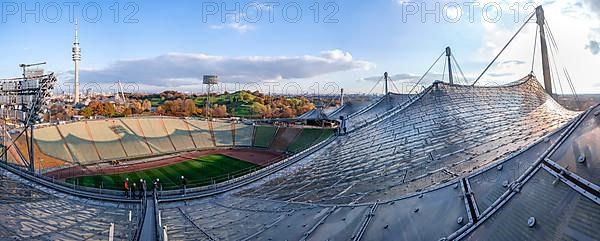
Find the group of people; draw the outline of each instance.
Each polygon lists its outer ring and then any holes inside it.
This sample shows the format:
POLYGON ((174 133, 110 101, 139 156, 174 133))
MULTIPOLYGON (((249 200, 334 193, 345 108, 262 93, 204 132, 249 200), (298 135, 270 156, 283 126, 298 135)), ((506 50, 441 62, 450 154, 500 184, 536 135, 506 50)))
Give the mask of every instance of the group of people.
MULTIPOLYGON (((147 185, 146 180, 140 179, 138 183, 134 182, 130 185, 129 178, 126 178, 123 185, 125 192, 125 197, 135 199, 137 198, 142 199, 147 192, 147 185), (135 195, 137 191, 138 195, 135 195), (139 188, 138 186, 139 183, 139 188)), ((156 178, 153 182, 153 188, 152 190, 153 194, 158 194, 157 192, 162 190, 162 186, 160 182, 160 179, 156 178)), ((186 195, 187 189, 187 179, 183 176, 181 176, 182 195, 186 195)))

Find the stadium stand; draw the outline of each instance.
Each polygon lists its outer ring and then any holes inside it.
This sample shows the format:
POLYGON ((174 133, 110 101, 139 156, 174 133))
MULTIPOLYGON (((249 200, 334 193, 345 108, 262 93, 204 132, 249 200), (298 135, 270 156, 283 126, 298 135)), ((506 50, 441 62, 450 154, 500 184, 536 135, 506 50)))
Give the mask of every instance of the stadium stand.
POLYGON ((255 129, 254 139, 253 146, 262 148, 266 148, 270 147, 278 128, 277 127, 267 126, 256 126, 255 129))
POLYGON ((70 124, 68 128, 64 125, 59 125, 57 127, 69 149, 75 158, 75 161, 80 163, 85 164, 96 162, 100 160, 99 154, 97 149, 93 141, 85 122, 76 122, 71 124, 70 124))
POLYGON ((215 145, 218 146, 233 146, 233 130, 232 132, 233 125, 232 123, 216 122, 211 122, 212 126, 212 130, 214 134, 215 141, 215 145))
POLYGON ((191 134, 188 126, 184 119, 180 119, 164 118, 163 120, 166 131, 172 142, 176 150, 179 151, 192 150, 196 148, 192 139, 192 135, 191 134))
POLYGON ((207 121, 195 120, 187 120, 188 125, 194 142, 197 148, 211 148, 215 146, 213 138, 211 134, 209 124, 207 121))
POLYGON ((114 122, 111 120, 102 120, 98 121, 88 121, 84 122, 86 126, 90 131, 92 139, 95 144, 101 159, 104 160, 120 159, 128 156, 122 143, 121 142, 121 137, 115 132, 112 123, 114 122))
POLYGON ((254 126, 240 123, 236 123, 234 126, 234 136, 235 134, 234 145, 237 146, 252 146, 252 141, 254 134, 254 126))
POLYGON ((299 128, 279 127, 277 131, 273 140, 271 144, 270 149, 278 151, 283 151, 287 150, 288 147, 300 133, 303 129, 299 128))
POLYGON ((138 120, 145 138, 149 146, 153 149, 155 153, 167 153, 174 152, 175 148, 166 130, 163 122, 161 118, 139 118, 138 120))
MULTIPOLYGON (((273 142, 275 148, 283 153, 302 129, 287 130, 281 129, 280 134, 276 136, 277 127, 258 127, 255 134, 255 126, 241 123, 211 122, 196 120, 189 120, 174 118, 150 117, 130 118, 89 120, 35 129, 36 148, 40 148, 38 156, 53 163, 51 167, 57 167, 70 163, 89 165, 116 160, 127 160, 144 158, 195 150, 204 150, 219 147, 256 147, 269 148, 273 142), (63 137, 60 130, 68 135, 63 137), (255 140, 256 136, 260 140, 255 140)), ((296 151, 301 150, 307 144, 302 144, 296 151)), ((24 145, 24 140, 19 140, 18 145, 24 145)))
POLYGON ((321 136, 324 131, 323 129, 311 128, 304 128, 298 136, 288 147, 288 151, 296 153, 305 149, 311 146, 316 143, 318 139, 320 139, 321 136))
POLYGON ((140 129, 130 129, 126 123, 126 121, 131 124, 135 124, 134 127, 137 128, 137 122, 130 120, 121 119, 123 120, 110 120, 109 124, 109 128, 115 133, 121 137, 120 140, 128 157, 136 157, 148 155, 152 154, 151 149, 145 141, 144 137, 137 134, 136 130, 140 129))
MULTIPOLYGON (((35 139, 37 146, 44 153, 52 157, 70 162, 73 162, 73 158, 58 130, 55 126, 50 127, 42 128, 35 130, 35 139)), ((27 148, 19 148, 25 150, 27 148)))
POLYGON ((155 146, 149 144, 138 119, 136 118, 122 118, 124 119, 119 119, 123 124, 125 128, 125 129, 129 131, 139 139, 142 143, 148 147, 149 153, 150 154, 160 153, 159 152, 155 146))

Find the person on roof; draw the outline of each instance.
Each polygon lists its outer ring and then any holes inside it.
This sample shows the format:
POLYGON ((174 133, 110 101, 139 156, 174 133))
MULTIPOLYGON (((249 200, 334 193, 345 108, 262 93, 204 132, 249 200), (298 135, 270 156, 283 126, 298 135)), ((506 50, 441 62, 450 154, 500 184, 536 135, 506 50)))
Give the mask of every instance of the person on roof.
POLYGON ((136 199, 136 192, 137 186, 136 182, 133 182, 131 189, 131 197, 132 199, 136 199))
POLYGON ((129 197, 129 180, 127 177, 124 182, 125 195, 128 199, 129 197))
POLYGON ((183 176, 181 176, 181 180, 182 190, 183 192, 182 196, 185 196, 187 191, 186 189, 187 187, 187 179, 183 176))

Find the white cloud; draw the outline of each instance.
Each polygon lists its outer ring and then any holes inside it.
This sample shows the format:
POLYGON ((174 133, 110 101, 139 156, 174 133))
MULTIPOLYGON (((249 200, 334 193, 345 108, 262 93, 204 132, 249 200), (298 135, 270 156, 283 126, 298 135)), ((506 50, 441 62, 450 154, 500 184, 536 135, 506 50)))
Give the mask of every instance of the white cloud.
MULTIPOLYGON (((267 82, 276 82, 293 79, 298 80, 316 77, 332 73, 356 70, 368 70, 376 67, 373 63, 354 59, 350 53, 339 50, 322 51, 319 55, 289 56, 245 56, 237 57, 184 53, 171 53, 151 58, 117 61, 104 68, 98 69, 81 69, 80 74, 82 83, 113 83, 119 80, 136 83, 142 86, 150 86, 166 88, 188 86, 201 85, 202 76, 206 74, 217 74, 222 82, 234 83, 267 82)), ((64 76, 66 82, 72 81, 72 71, 64 76)))
POLYGON ((592 54, 596 55, 600 53, 600 42, 592 40, 591 39, 588 45, 586 45, 586 49, 589 49, 592 53, 592 54))
POLYGON ((242 34, 255 29, 255 27, 254 25, 239 23, 225 23, 227 24, 211 25, 210 28, 213 29, 219 30, 224 29, 229 29, 234 30, 241 34, 242 34))

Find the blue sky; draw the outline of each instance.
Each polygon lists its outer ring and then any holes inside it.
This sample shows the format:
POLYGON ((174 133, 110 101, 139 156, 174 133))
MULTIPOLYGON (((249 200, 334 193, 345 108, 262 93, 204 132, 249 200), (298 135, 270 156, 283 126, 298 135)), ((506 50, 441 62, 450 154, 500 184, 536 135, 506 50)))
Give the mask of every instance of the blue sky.
MULTIPOLYGON (((282 92, 286 85, 301 88, 303 92, 337 92, 331 88, 326 88, 326 82, 350 92, 369 92, 380 75, 387 70, 399 86, 410 86, 423 73, 446 46, 451 46, 470 82, 477 76, 521 24, 515 21, 515 9, 519 9, 520 22, 529 13, 525 8, 527 1, 495 1, 459 2, 439 1, 440 7, 422 21, 423 8, 436 9, 435 1, 404 1, 396 0, 362 1, 356 0, 334 1, 135 1, 115 1, 81 1, 74 8, 75 15, 80 21, 80 38, 82 51, 81 80, 83 85, 97 83, 105 92, 118 79, 137 91, 148 92, 168 89, 199 92, 203 90, 199 80, 203 74, 220 74, 224 89, 259 88, 266 92, 270 87, 275 92, 282 92), (501 8, 502 16, 495 19, 495 5, 501 8), (471 17, 467 4, 477 4, 471 17), (262 13, 261 19, 256 21, 257 8, 262 13), (302 15, 294 20, 298 8, 302 10, 302 15), (229 9, 230 14, 222 15, 223 7, 229 9), (102 10, 102 16, 95 15, 98 8, 102 10), (453 22, 452 16, 460 16, 460 20, 453 22), (272 12, 274 21, 268 20, 272 12), (119 13, 114 12, 118 3, 119 13), (318 3, 318 15, 314 10, 318 3), (82 9, 87 6, 87 15, 82 9)), ((0 77, 19 76, 18 64, 45 61, 49 63, 45 68, 59 74, 63 89, 67 89, 72 77, 71 47, 73 40, 74 25, 69 18, 69 4, 48 5, 46 1, 3 2, 1 6, 0 49, 4 56, 0 60, 0 77), (55 14, 58 7, 63 14, 59 17, 55 14)), ((561 50, 558 55, 573 77, 578 92, 600 92, 598 41, 600 41, 600 4, 591 0, 568 0, 564 1, 546 1, 545 9, 561 50)), ((526 30, 482 80, 481 85, 499 84, 518 79, 529 73, 535 28, 533 23, 526 30)), ((426 80, 425 84, 441 78, 442 62, 426 80)), ((536 67, 536 74, 541 77, 541 71, 536 67)), ((374 91, 383 91, 378 87, 374 91)))

